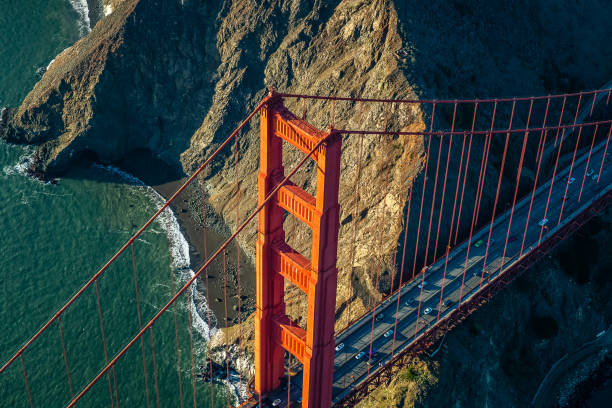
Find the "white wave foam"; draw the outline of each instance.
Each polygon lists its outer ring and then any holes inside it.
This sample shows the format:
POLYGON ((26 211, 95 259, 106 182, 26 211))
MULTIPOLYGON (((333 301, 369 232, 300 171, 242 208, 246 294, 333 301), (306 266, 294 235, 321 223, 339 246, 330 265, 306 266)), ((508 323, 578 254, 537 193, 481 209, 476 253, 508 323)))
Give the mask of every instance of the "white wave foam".
MULTIPOLYGON (((172 243, 171 252, 174 268, 182 273, 181 280, 183 283, 192 278, 195 274, 190 267, 189 245, 183 234, 181 233, 178 221, 174 213, 167 207, 158 218, 159 223, 167 231, 169 238, 172 243)), ((207 300, 202 294, 197 291, 197 278, 190 288, 190 295, 191 309, 194 327, 202 337, 208 341, 213 333, 216 331, 214 315, 209 308, 207 300), (207 321, 209 314, 211 321, 211 328, 201 315, 203 311, 207 321)), ((151 189, 158 210, 162 207, 165 201, 155 190, 151 189)))
MULTIPOLYGON (((171 250, 174 268, 177 272, 179 279, 183 284, 193 277, 195 273, 190 267, 189 244, 181 231, 177 218, 170 208, 166 208, 157 219, 158 223, 164 232, 157 230, 150 226, 147 231, 155 234, 166 233, 172 243, 171 250)), ((197 278, 190 287, 190 303, 189 308, 191 313, 193 327, 207 344, 211 337, 218 330, 215 316, 209 306, 206 297, 197 288, 197 278), (210 318, 210 327, 207 323, 210 318)), ((156 209, 159 210, 165 202, 164 198, 152 188, 148 186, 138 178, 113 166, 94 164, 93 167, 105 170, 138 187, 144 189, 151 198, 156 209)), ((236 371, 230 369, 229 387, 234 398, 240 402, 248 399, 247 384, 236 371)), ((201 349, 194 350, 199 353, 204 353, 207 345, 203 344, 201 349)), ((227 385, 227 379, 219 377, 219 380, 227 385)))
POLYGON ((78 21, 79 26, 80 36, 82 37, 88 34, 91 30, 90 24, 91 24, 89 16, 89 10, 87 0, 69 0, 69 2, 73 8, 79 15, 79 23, 78 21))
POLYGON ((53 58, 49 63, 45 69, 45 72, 49 70, 49 69, 55 61, 55 58, 53 58))
MULTIPOLYGON (((166 208, 157 219, 157 224, 161 226, 172 243, 171 250, 174 269, 179 272, 180 281, 184 283, 193 277, 195 273, 190 267, 189 244, 181 231, 177 218, 170 208, 166 208)), ((215 317, 208 305, 208 303, 204 295, 197 291, 197 278, 190 287, 190 307, 193 325, 197 332, 207 341, 217 330, 215 317), (210 315, 211 327, 207 323, 210 315)), ((166 201, 159 193, 136 177, 113 166, 107 165, 93 164, 93 167, 101 169, 116 175, 134 185, 146 190, 153 202, 156 210, 159 210, 166 201)), ((154 233, 160 233, 151 227, 147 231, 154 233)))
POLYGON ((104 15, 106 16, 110 15, 113 11, 113 9, 112 5, 109 4, 104 6, 104 15))
POLYGON ((33 162, 33 158, 31 154, 26 154, 21 156, 16 164, 12 165, 8 165, 3 167, 3 172, 6 176, 19 175, 27 175, 27 171, 30 166, 33 162))

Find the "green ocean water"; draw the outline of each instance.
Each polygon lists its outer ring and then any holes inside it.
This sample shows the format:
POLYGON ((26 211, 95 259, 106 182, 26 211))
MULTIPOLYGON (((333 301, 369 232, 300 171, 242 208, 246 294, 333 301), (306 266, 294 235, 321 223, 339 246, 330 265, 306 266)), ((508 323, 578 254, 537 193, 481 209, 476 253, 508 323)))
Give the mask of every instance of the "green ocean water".
MULTIPOLYGON (((31 148, 9 145, 0 140, 0 364, 4 364, 115 252, 155 211, 160 202, 151 189, 111 168, 87 165, 73 169, 54 184, 45 184, 24 175, 31 148)), ((139 330, 132 252, 128 250, 60 316, 0 377, 0 407, 30 407, 23 367, 34 406, 65 406, 139 330)), ((128 407, 155 406, 178 406, 181 391, 186 404, 193 405, 189 326, 190 312, 186 297, 176 307, 179 358, 177 354, 174 309, 168 310, 153 328, 121 358, 113 371, 100 379, 79 405, 89 407, 116 406, 128 407)), ((83 17, 68 0, 0 0, 0 106, 18 106, 53 57, 77 40, 83 32, 83 17)), ((134 244, 142 322, 148 321, 172 296, 172 279, 177 285, 189 277, 188 252, 173 215, 165 214, 162 221, 153 223, 134 244), (174 267, 170 267, 169 236, 172 242, 174 267)), ((202 361, 204 343, 201 335, 207 328, 196 325, 200 331, 193 329, 195 366, 202 361)), ((198 381, 195 387, 199 406, 210 406, 209 384, 198 381)), ((223 406, 224 385, 217 385, 214 406, 223 406)))

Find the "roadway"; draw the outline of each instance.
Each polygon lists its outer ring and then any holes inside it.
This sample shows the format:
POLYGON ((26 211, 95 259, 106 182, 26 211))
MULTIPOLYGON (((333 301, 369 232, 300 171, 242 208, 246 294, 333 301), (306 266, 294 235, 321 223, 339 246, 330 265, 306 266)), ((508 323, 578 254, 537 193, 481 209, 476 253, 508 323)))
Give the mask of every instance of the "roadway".
MULTIPOLYGON (((602 170, 599 175, 606 140, 594 147, 587 170, 588 149, 584 149, 576 160, 569 179, 569 166, 559 170, 555 178, 546 215, 547 220, 542 226, 550 188, 550 180, 536 189, 528 221, 531 194, 527 194, 515 206, 509 235, 510 210, 499 215, 494 221, 475 233, 470 242, 464 241, 449 252, 445 279, 444 272, 446 257, 441 258, 426 270, 424 277, 420 274, 337 337, 336 346, 333 391, 333 401, 337 402, 349 393, 353 387, 363 381, 381 366, 387 363, 394 355, 403 351, 429 328, 458 308, 461 295, 461 305, 486 288, 490 282, 499 276, 507 233, 508 241, 503 266, 504 272, 545 240, 587 208, 591 203, 612 189, 612 172, 609 167, 611 145, 609 147, 602 170), (563 215, 558 223, 564 196, 563 215), (490 228, 492 241, 487 245, 490 228), (582 193, 580 203, 578 197, 582 185, 582 193), (369 359, 371 349, 377 351, 369 359), (481 240, 482 244, 477 247, 473 244, 481 240), (486 268, 482 267, 486 256, 486 268), (461 293, 462 280, 465 284, 461 293)), ((292 401, 296 401, 300 391, 302 379, 300 373, 291 378, 292 401)), ((270 396, 270 400, 281 399, 279 406, 287 406, 287 391, 279 390, 270 396)))
MULTIPOLYGON (((371 312, 366 315, 336 339, 336 345, 343 344, 342 349, 336 352, 333 391, 333 401, 338 401, 348 393, 354 384, 361 382, 378 367, 379 363, 383 365, 395 354, 402 351, 429 327, 438 321, 438 306, 441 305, 439 320, 457 309, 463 278, 465 282, 461 302, 465 302, 488 286, 488 282, 499 276, 510 217, 510 209, 496 218, 492 225, 487 225, 473 235, 471 242, 463 242, 449 253, 446 275, 443 283, 445 257, 441 258, 426 271, 422 291, 419 287, 423 279, 421 274, 371 312), (374 356, 377 360, 369 370, 370 343, 377 352, 374 356), (393 329, 398 316, 394 344, 392 334, 385 338, 385 333, 393 329), (486 255, 490 227, 492 240, 486 255), (366 354, 360 359, 355 358, 362 350, 366 354), (478 247, 473 245, 480 240, 484 243, 478 247), (372 314, 376 323, 372 332, 372 314), (444 285, 442 302, 439 296, 444 285), (486 268, 482 268, 486 256, 486 268), (428 315, 423 312, 432 308, 428 315)), ((595 200, 612 188, 612 171, 608 170, 609 151, 600 176, 599 171, 606 141, 593 148, 588 171, 586 167, 588 149, 577 159, 572 171, 571 181, 568 185, 569 166, 561 170, 555 178, 546 215, 548 221, 543 225, 538 225, 543 220, 550 187, 550 180, 535 191, 528 226, 525 231, 531 199, 530 193, 515 205, 503 267, 505 271, 520 259, 537 247, 540 240, 544 240, 579 214, 595 200), (558 221, 567 185, 567 193, 560 225, 558 221), (583 180, 584 184, 580 203, 578 197, 583 180)))

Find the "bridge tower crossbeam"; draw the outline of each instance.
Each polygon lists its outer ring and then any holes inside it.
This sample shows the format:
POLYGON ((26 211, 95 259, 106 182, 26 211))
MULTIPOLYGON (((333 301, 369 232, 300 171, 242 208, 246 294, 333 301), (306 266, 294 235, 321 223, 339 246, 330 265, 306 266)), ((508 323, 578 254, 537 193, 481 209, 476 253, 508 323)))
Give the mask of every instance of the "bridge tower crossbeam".
POLYGON ((316 163, 317 171, 315 198, 295 184, 288 183, 279 189, 274 199, 265 204, 258 216, 258 232, 256 264, 255 369, 255 390, 259 395, 266 394, 277 388, 284 373, 284 349, 295 356, 303 365, 302 406, 311 408, 330 407, 332 398, 335 306, 337 283, 337 258, 339 215, 338 195, 340 170, 341 136, 331 128, 326 132, 320 131, 294 115, 283 106, 283 100, 272 91, 260 113, 260 170, 258 178, 258 201, 260 206, 284 177, 282 140, 308 154, 322 138, 326 140, 311 156, 316 163), (312 259, 309 260, 286 244, 283 222, 285 210, 307 225, 312 231, 312 259), (284 297, 284 282, 285 278, 307 294, 308 305, 306 330, 287 317, 284 297))

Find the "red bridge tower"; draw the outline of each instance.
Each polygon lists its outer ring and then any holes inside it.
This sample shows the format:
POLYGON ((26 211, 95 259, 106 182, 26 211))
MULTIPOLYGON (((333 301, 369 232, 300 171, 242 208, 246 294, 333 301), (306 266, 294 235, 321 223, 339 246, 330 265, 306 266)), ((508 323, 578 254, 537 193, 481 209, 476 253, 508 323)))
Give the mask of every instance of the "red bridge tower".
POLYGON ((334 330, 337 277, 337 256, 339 217, 338 197, 341 148, 341 136, 332 129, 328 133, 318 130, 294 115, 283 106, 282 99, 271 92, 268 102, 260 111, 260 169, 258 181, 258 202, 262 204, 267 196, 285 177, 282 162, 282 141, 284 140, 307 155, 321 139, 328 139, 310 156, 317 164, 316 198, 290 182, 278 190, 275 197, 259 213, 256 269, 255 368, 255 391, 260 394, 266 394, 279 386, 284 373, 284 349, 295 356, 303 365, 302 407, 331 407, 334 352, 334 330), (287 245, 283 225, 284 210, 292 214, 312 229, 312 259, 309 260, 287 245), (284 278, 306 292, 309 301, 306 331, 290 320, 285 311, 284 292, 284 278))

